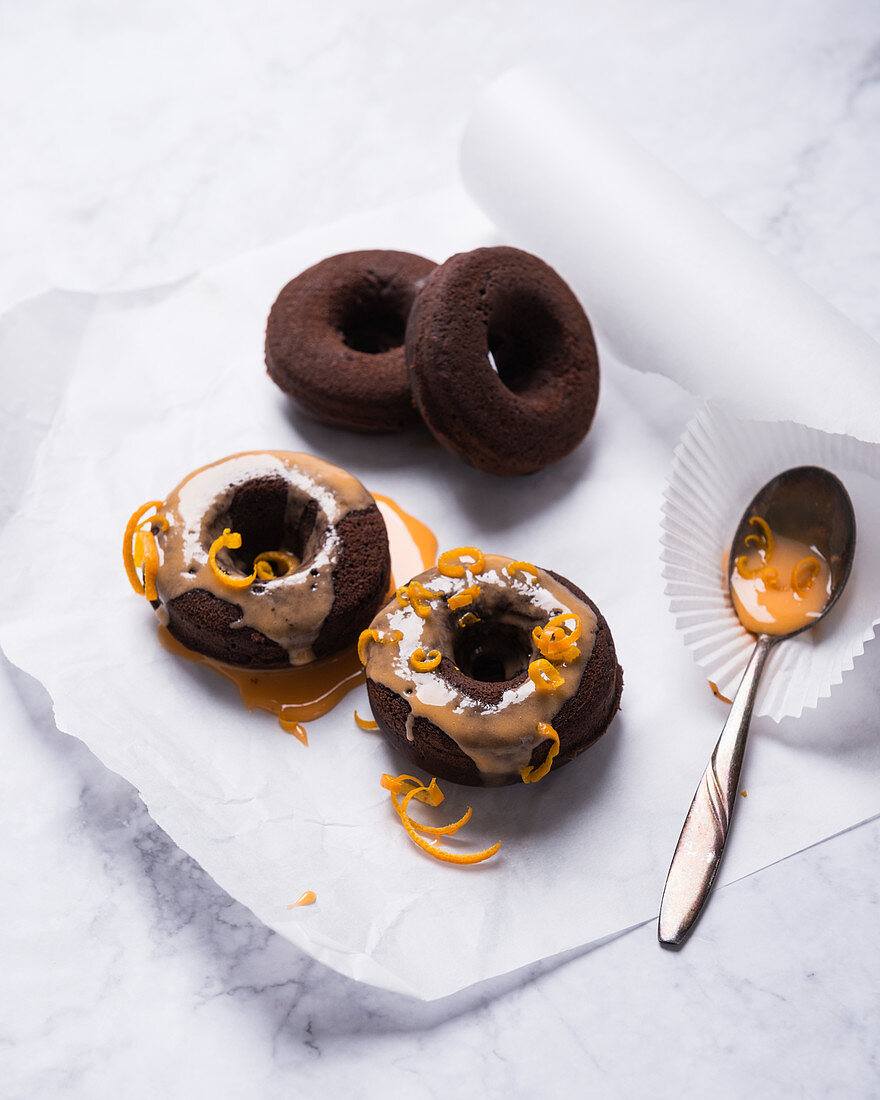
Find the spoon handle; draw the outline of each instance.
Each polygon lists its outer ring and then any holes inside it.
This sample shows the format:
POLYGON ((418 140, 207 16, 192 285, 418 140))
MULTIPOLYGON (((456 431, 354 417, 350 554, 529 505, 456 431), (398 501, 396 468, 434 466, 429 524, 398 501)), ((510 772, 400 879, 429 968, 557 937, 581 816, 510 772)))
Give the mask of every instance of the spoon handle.
POLYGON ((767 658, 778 638, 763 634, 758 639, 732 703, 729 715, 695 794, 670 865, 660 909, 658 936, 661 943, 675 946, 684 940, 704 905, 719 866, 729 830, 757 687, 767 658))

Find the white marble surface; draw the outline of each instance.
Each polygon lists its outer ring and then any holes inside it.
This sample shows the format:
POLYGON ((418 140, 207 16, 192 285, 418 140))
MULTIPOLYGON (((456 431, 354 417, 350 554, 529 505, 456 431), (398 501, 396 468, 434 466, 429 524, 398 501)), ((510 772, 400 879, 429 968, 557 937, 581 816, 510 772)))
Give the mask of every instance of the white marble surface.
MULTIPOLYGON (((875 336, 880 336, 880 201, 876 189, 880 111, 880 15, 875 4, 783 0, 777 4, 633 0, 615 6, 569 2, 450 3, 431 11, 397 3, 137 3, 45 2, 4 7, 0 54, 4 156, 0 157, 1 306, 56 287, 102 291, 167 281, 295 230, 453 180, 458 136, 469 102, 490 77, 519 60, 547 61, 574 85, 601 100, 637 136, 875 336)), ((648 925, 573 959, 555 960, 433 1004, 417 1003, 353 984, 298 954, 223 893, 151 823, 134 791, 53 726, 50 704, 40 686, 4 664, 0 685, 3 951, 0 997, 0 1070, 3 1094, 16 1097, 377 1095, 405 1087, 409 1096, 555 1096, 572 1087, 585 1096, 871 1096, 878 1094, 880 821, 869 823, 720 891, 685 950, 661 952, 648 925)), ((880 673, 871 645, 863 660, 880 673)))

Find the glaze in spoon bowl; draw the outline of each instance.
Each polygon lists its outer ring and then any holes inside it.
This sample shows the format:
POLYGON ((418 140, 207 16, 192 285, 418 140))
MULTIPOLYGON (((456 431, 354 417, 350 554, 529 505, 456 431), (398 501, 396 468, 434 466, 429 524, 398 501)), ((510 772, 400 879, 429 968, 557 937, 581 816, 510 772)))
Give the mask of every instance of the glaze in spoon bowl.
MULTIPOLYGON (((820 467, 802 466, 784 471, 770 481, 757 493, 743 513, 733 538, 728 563, 728 582, 732 603, 743 621, 735 587, 739 577, 736 567, 736 559, 749 552, 748 542, 763 539, 759 532, 756 536, 755 517, 761 517, 775 536, 790 545, 799 545, 815 552, 827 568, 827 582, 814 612, 803 616, 803 621, 786 629, 784 624, 769 622, 759 633, 770 633, 780 640, 811 628, 827 614, 841 594, 850 574, 855 551, 856 529, 854 510, 846 489, 835 475, 820 467)), ((744 621, 746 629, 753 629, 749 621, 744 621)))
POLYGON ((770 480, 748 504, 734 534, 728 561, 728 585, 733 605, 745 628, 756 634, 756 642, 721 734, 695 794, 670 865, 660 909, 658 938, 665 946, 678 946, 684 941, 703 908, 720 864, 732 818, 749 726, 760 677, 773 646, 816 625, 833 608, 849 577, 855 553, 856 527, 854 511, 847 491, 836 476, 819 467, 804 466, 787 470, 770 480))

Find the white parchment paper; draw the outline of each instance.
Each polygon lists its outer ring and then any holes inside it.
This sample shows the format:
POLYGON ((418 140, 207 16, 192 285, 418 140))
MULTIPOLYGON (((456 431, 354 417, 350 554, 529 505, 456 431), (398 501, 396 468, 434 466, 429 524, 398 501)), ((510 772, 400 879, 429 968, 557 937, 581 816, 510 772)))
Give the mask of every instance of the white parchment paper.
MULTIPOLYGON (((76 307, 77 323, 53 329, 50 310, 37 309, 40 354, 49 346, 70 364, 59 405, 0 546, 0 641, 11 659, 47 685, 60 729, 82 738, 104 762, 136 785, 155 819, 227 889, 269 925, 322 961, 357 979, 429 999, 633 926, 656 915, 666 869, 689 799, 725 713, 678 641, 659 575, 658 542, 663 483, 673 447, 694 408, 694 400, 669 380, 622 367, 605 355, 599 416, 585 443, 565 461, 527 479, 497 480, 464 466, 420 434, 370 439, 322 428, 298 416, 264 374, 261 342, 267 309, 285 279, 330 252, 374 246, 406 248, 437 258, 496 239, 493 229, 460 192, 443 192, 429 199, 316 231, 243 258, 162 293, 97 298, 76 307), (382 772, 408 770, 375 735, 357 729, 352 708, 367 709, 363 688, 309 728, 309 748, 283 733, 270 715, 246 713, 230 684, 159 647, 153 613, 130 589, 120 562, 121 533, 130 511, 145 499, 164 496, 186 472, 225 453, 256 448, 305 449, 341 464, 434 527, 443 546, 473 544, 549 566, 579 583, 604 609, 626 674, 622 711, 604 738, 578 761, 537 786, 480 792, 448 787, 444 813, 457 817, 469 801, 475 810, 464 837, 477 848, 501 839, 501 854, 486 865, 463 869, 438 864, 411 846, 378 782, 382 772), (287 910, 306 888, 318 893, 314 906, 287 910)), ((731 881, 878 812, 880 757, 872 724, 873 686, 855 670, 844 692, 821 709, 836 738, 804 716, 796 727, 756 724, 745 776, 750 798, 731 840, 720 881, 731 881)), ((21 418, 7 405, 3 425, 11 433, 21 418)), ((20 366, 27 364, 27 340, 16 339, 20 366)))

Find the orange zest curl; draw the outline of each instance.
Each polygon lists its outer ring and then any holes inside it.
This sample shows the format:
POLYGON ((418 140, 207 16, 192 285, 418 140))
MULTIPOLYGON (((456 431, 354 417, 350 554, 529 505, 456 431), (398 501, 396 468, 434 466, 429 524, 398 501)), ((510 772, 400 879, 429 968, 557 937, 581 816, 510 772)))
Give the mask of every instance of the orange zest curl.
POLYGON ((765 520, 758 516, 752 516, 749 521, 749 524, 759 529, 759 534, 751 534, 746 537, 744 541, 746 546, 753 545, 757 548, 765 550, 765 561, 768 561, 772 555, 775 548, 775 541, 769 526, 765 520))
MULTIPOLYGON (((754 546, 761 557, 753 567, 749 564, 748 555, 739 555, 734 562, 735 568, 740 577, 747 580, 761 579, 767 589, 784 589, 784 585, 780 580, 778 570, 770 564, 775 550, 775 541, 771 529, 765 520, 758 516, 752 516, 748 522, 758 529, 758 533, 749 534, 744 541, 747 547, 754 546)), ((798 596, 802 596, 811 588, 821 569, 818 559, 811 554, 796 563, 790 574, 789 587, 798 596)))
POLYGON ((532 631, 533 640, 542 656, 552 661, 567 663, 577 658, 581 654, 575 643, 580 636, 582 628, 580 619, 574 612, 565 612, 552 618, 543 626, 536 626, 532 631), (568 631, 565 624, 574 620, 574 626, 568 631))
POLYGON ((464 628, 473 624, 481 621, 480 617, 469 611, 464 614, 457 622, 457 627, 464 628))
POLYGON ((745 554, 736 558, 735 563, 736 570, 743 579, 761 579, 769 587, 778 587, 778 571, 764 561, 760 561, 753 569, 748 566, 748 559, 745 554))
POLYGON ((538 731, 541 736, 552 740, 552 744, 543 763, 539 767, 526 766, 520 769, 520 773, 524 783, 532 783, 537 782, 549 772, 553 761, 559 752, 559 737, 556 731, 550 724, 543 722, 538 722, 538 731))
POLYGON ((536 580, 538 575, 537 568, 532 564, 525 561, 518 560, 512 561, 506 566, 504 571, 511 577, 518 573, 530 573, 536 580))
POLYGON ((753 569, 748 568, 746 555, 737 558, 735 564, 737 571, 742 578, 750 580, 759 579, 763 582, 766 588, 779 588, 779 574, 776 568, 761 562, 753 569))
POLYGON ((296 570, 299 564, 298 558, 284 550, 270 550, 261 552, 254 559, 254 568, 257 579, 266 581, 276 579, 296 570))
POLYGON ((736 570, 743 579, 752 579, 759 577, 764 580, 768 587, 778 587, 778 575, 775 569, 769 571, 767 567, 775 549, 775 540, 767 522, 759 516, 752 516, 749 521, 750 525, 756 527, 759 533, 754 533, 747 535, 744 541, 746 546, 754 546, 759 552, 763 552, 763 558, 753 569, 749 565, 747 555, 738 556, 735 560, 736 570))
MULTIPOLYGON (((435 778, 426 788, 421 781, 415 777, 404 774, 393 776, 387 773, 383 773, 380 780, 380 785, 391 793, 396 809, 398 808, 397 796, 404 794, 409 787, 414 787, 429 792, 432 797, 440 790, 435 778)), ((422 797, 420 801, 427 801, 428 797, 422 797)), ((442 798, 431 804, 437 805, 442 798)))
POLYGON ((580 638, 582 627, 580 619, 574 612, 568 611, 555 616, 548 621, 545 628, 554 632, 558 629, 565 630, 566 623, 573 620, 574 624, 571 628, 566 639, 568 643, 574 643, 580 638))
POLYGON ((448 598, 447 603, 448 607, 452 610, 456 610, 461 607, 470 605, 481 592, 480 585, 474 584, 469 586, 460 592, 448 598))
POLYGON ((408 834, 415 844, 439 861, 460 865, 474 865, 490 858, 500 849, 500 842, 487 849, 471 853, 453 853, 439 847, 440 836, 450 835, 468 820, 471 814, 470 806, 464 816, 451 826, 444 827, 442 832, 436 834, 434 840, 427 840, 423 834, 434 835, 424 825, 414 822, 408 814, 408 806, 410 801, 422 792, 414 788, 406 794, 400 804, 399 815, 408 834))
POLYGON ((366 665, 367 658, 366 651, 368 645, 372 642, 379 642, 379 632, 375 629, 367 629, 362 631, 359 637, 357 645, 357 653, 359 660, 362 665, 366 665))
POLYGON ((431 649, 426 655, 423 649, 420 647, 413 651, 410 657, 410 664, 417 672, 426 672, 431 671, 437 667, 440 663, 442 658, 440 651, 436 649, 431 649))
POLYGON ((373 628, 369 628, 362 631, 359 637, 357 645, 357 655, 362 665, 366 665, 367 660, 366 651, 368 645, 372 642, 376 642, 380 644, 393 644, 400 641, 403 636, 401 632, 397 630, 392 630, 384 634, 380 635, 379 631, 373 628))
POLYGON ((539 659, 530 663, 528 670, 529 677, 535 685, 537 691, 548 693, 556 690, 563 685, 564 679, 555 666, 545 659, 539 659))
POLYGON ((243 589, 249 587, 257 577, 256 571, 247 576, 233 576, 225 572, 217 562, 216 557, 219 551, 225 548, 234 549, 241 548, 242 538, 238 532, 232 532, 230 528, 225 528, 222 534, 213 541, 209 550, 209 565, 213 573, 222 584, 233 589, 243 589))
POLYGON ((396 595, 399 606, 404 607, 410 605, 420 618, 426 618, 431 614, 430 601, 442 598, 442 593, 430 590, 417 580, 413 580, 408 584, 397 589, 396 595))
MULTIPOLYGON (((444 797, 434 777, 427 787, 414 777, 408 775, 392 776, 384 773, 381 778, 381 785, 391 793, 392 801, 397 812, 401 813, 400 796, 407 794, 412 789, 413 797, 429 805, 438 806, 444 797)), ((472 810, 469 806, 466 813, 456 822, 442 826, 431 826, 410 820, 411 824, 422 833, 436 837, 455 834, 472 816, 472 810)))
POLYGON ((748 567, 748 555, 740 555, 735 560, 735 567, 739 575, 744 579, 753 579, 758 576, 762 568, 764 568, 763 563, 759 564, 758 568, 752 569, 748 567))
POLYGON ((791 587, 800 596, 811 588, 820 571, 820 565, 818 559, 812 554, 797 563, 792 570, 791 577, 791 587))
POLYGON ((157 526, 163 531, 168 529, 168 520, 163 516, 155 515, 148 518, 146 514, 152 509, 162 508, 164 501, 148 501, 135 511, 129 519, 125 529, 123 541, 123 560, 127 576, 135 592, 152 600, 157 598, 155 587, 155 571, 158 567, 158 554, 151 528, 157 526), (147 594, 147 577, 142 581, 136 570, 146 562, 156 562, 150 580, 151 595, 147 594), (150 535, 156 559, 152 559, 152 552, 146 549, 146 535, 150 535), (149 531, 142 531, 143 526, 149 526, 149 531), (135 554, 140 558, 136 562, 135 554))
POLYGON ((478 575, 484 568, 484 555, 477 547, 461 547, 444 552, 438 559, 437 566, 438 570, 442 575, 453 578, 459 578, 464 576, 466 570, 478 575), (462 558, 469 559, 463 563, 462 558))
POLYGON ((379 728, 378 724, 375 720, 370 720, 360 717, 356 709, 353 711, 355 723, 362 729, 369 731, 376 730, 379 728))
POLYGON ((405 775, 395 776, 383 774, 380 784, 390 792, 394 806, 410 838, 416 845, 439 861, 460 865, 474 865, 490 858, 500 849, 500 842, 484 850, 465 854, 453 853, 439 847, 440 837, 454 835, 472 816, 472 808, 468 807, 466 813, 457 821, 444 826, 435 827, 426 825, 413 820, 408 813, 409 802, 414 798, 431 806, 438 806, 445 798, 434 777, 426 787, 413 777, 405 775), (434 838, 429 841, 425 836, 434 838))
POLYGON ((159 562, 158 548, 152 531, 137 530, 135 534, 134 545, 134 558, 136 566, 142 567, 144 588, 143 593, 146 599, 152 602, 158 599, 156 584, 159 562))
POLYGON ((557 660, 563 663, 570 663, 578 659, 580 655, 580 651, 579 647, 573 645, 564 650, 561 656, 552 658, 553 660, 557 660))

